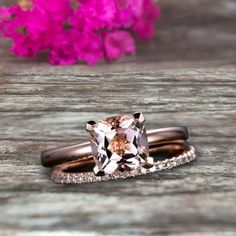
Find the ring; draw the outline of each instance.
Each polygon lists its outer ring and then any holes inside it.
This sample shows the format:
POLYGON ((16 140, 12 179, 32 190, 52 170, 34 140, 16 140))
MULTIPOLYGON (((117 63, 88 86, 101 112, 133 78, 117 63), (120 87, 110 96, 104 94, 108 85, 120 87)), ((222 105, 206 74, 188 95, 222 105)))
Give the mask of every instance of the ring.
POLYGON ((152 130, 146 132, 144 115, 141 113, 136 113, 132 115, 121 115, 104 119, 97 122, 92 121, 86 122, 86 129, 90 135, 90 142, 59 148, 43 151, 41 154, 41 162, 44 167, 53 167, 51 178, 55 183, 79 183, 94 182, 113 179, 124 178, 150 173, 161 170, 168 169, 187 163, 196 159, 196 148, 187 142, 188 138, 188 132, 186 127, 171 127, 152 130), (153 157, 148 154, 155 154, 153 157))

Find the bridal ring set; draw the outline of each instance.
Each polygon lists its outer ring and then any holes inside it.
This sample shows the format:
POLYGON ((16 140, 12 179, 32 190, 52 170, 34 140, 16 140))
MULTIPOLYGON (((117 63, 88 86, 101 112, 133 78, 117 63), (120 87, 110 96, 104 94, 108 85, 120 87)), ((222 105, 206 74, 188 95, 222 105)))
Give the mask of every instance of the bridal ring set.
POLYGON ((43 151, 41 154, 41 161, 43 166, 48 167, 52 167, 51 179, 55 182, 65 184, 87 183, 132 177, 168 169, 182 165, 192 161, 196 159, 196 148, 188 142, 188 132, 186 127, 169 127, 146 131, 144 123, 145 121, 143 113, 136 113, 132 115, 121 115, 104 119, 97 122, 90 121, 85 124, 90 137, 90 142, 59 148, 43 151))

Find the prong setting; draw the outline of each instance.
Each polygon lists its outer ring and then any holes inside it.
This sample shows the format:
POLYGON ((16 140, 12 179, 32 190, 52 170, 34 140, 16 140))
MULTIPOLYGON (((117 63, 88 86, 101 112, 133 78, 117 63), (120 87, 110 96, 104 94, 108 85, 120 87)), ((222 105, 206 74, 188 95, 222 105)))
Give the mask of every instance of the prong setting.
POLYGON ((88 132, 92 132, 96 124, 96 122, 94 121, 88 121, 86 124, 86 129, 88 132))
POLYGON ((135 120, 139 121, 138 122, 143 124, 145 122, 145 118, 143 114, 144 113, 134 113, 133 116, 135 119, 135 120))

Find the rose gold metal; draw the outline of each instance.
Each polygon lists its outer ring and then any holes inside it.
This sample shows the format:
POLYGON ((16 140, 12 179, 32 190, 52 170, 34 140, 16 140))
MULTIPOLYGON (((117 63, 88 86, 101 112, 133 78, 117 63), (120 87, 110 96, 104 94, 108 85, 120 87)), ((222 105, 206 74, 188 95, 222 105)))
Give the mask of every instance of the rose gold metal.
MULTIPOLYGON (((173 156, 178 155, 185 152, 189 149, 189 145, 187 142, 183 141, 182 142, 170 143, 160 145, 156 147, 152 151, 153 155, 154 153, 158 156, 155 158, 155 162, 156 161, 160 160, 160 156, 164 155, 167 159, 173 156)), ((58 165, 56 169, 60 171, 66 171, 75 170, 75 169, 80 172, 83 172, 85 166, 89 168, 92 168, 88 171, 92 171, 95 164, 94 160, 92 156, 88 157, 86 157, 68 162, 58 165)))
POLYGON ((51 177, 54 182, 59 183, 69 184, 94 182, 107 180, 114 179, 132 177, 140 175, 167 169, 170 169, 177 166, 185 164, 192 161, 196 159, 196 148, 192 145, 186 142, 176 143, 163 144, 155 148, 155 152, 158 157, 154 158, 154 167, 150 169, 145 169, 130 171, 126 171, 122 173, 117 173, 111 174, 101 177, 95 176, 93 172, 93 168, 95 164, 94 159, 91 157, 83 158, 58 165, 55 167, 53 169, 51 177), (165 155, 163 160, 163 154, 165 155), (162 159, 159 157, 162 156, 162 159))
MULTIPOLYGON (((54 166, 60 164, 72 161, 89 160, 92 158, 92 154, 91 150, 90 142, 64 147, 48 150, 41 152, 41 162, 43 166, 48 167, 54 166)), ((149 146, 150 155, 151 154, 161 150, 165 145, 165 152, 174 148, 176 144, 181 145, 188 139, 188 132, 186 127, 167 127, 169 128, 164 128, 147 131, 147 135, 149 146)))

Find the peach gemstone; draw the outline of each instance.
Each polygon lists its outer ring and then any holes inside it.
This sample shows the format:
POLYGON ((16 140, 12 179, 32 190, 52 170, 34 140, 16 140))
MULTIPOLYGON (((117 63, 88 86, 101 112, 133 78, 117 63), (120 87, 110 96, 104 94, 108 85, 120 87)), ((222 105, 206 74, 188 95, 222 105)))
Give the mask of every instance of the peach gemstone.
POLYGON ((91 135, 91 142, 92 152, 95 160, 95 164, 94 171, 97 176, 101 176, 106 174, 110 174, 121 171, 128 170, 128 171, 140 169, 146 162, 147 158, 149 155, 149 149, 147 137, 145 128, 144 123, 144 118, 142 113, 137 113, 133 115, 127 115, 112 117, 100 121, 96 123, 92 121, 87 123, 87 129, 91 135))

